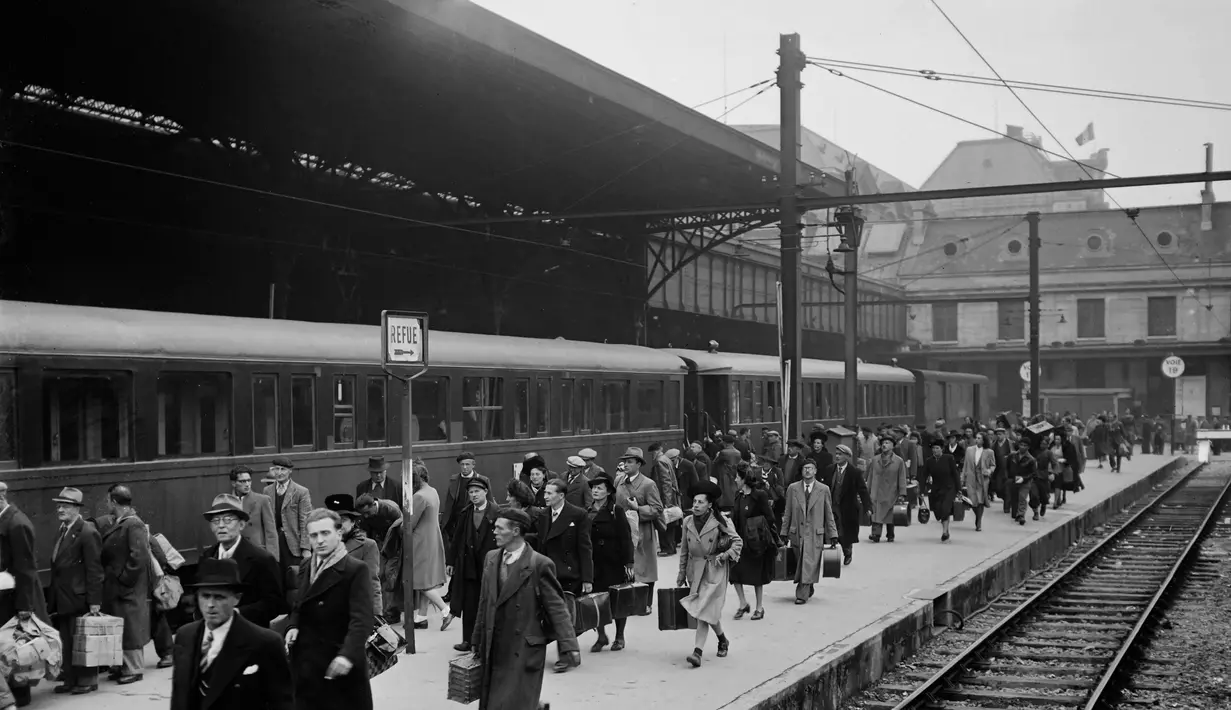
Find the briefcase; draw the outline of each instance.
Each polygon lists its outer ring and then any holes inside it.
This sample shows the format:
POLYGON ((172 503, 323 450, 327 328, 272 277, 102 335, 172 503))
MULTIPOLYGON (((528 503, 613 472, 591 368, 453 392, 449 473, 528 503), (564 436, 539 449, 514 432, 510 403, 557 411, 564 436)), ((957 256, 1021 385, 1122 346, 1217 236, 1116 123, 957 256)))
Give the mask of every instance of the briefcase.
POLYGON ((674 587, 657 590, 658 625, 661 631, 692 629, 697 629, 697 622, 685 610, 679 602, 691 594, 690 587, 674 587))
POLYGON ((650 593, 649 586, 644 583, 627 583, 611 586, 608 590, 609 602, 612 618, 621 619, 633 616, 645 616, 649 614, 650 600, 650 593))
POLYGON ((777 556, 775 560, 774 573, 774 581, 794 581, 797 569, 798 560, 796 548, 784 546, 777 549, 777 556))
POLYGON ((909 526, 911 522, 910 507, 906 504, 897 504, 893 506, 893 520, 895 526, 909 526))
POLYGON ((840 578, 843 560, 843 551, 838 547, 826 547, 822 553, 822 577, 827 578, 840 578))
POLYGON ((482 684, 483 670, 482 662, 472 654, 467 654, 450 660, 448 676, 448 692, 447 699, 463 704, 469 704, 479 699, 482 684))
POLYGON ((603 627, 611 623, 613 619, 608 591, 587 595, 577 598, 575 605, 574 623, 576 635, 580 635, 587 631, 603 627))
POLYGON ((952 520, 956 522, 962 521, 965 519, 966 507, 959 495, 955 500, 953 506, 952 520))

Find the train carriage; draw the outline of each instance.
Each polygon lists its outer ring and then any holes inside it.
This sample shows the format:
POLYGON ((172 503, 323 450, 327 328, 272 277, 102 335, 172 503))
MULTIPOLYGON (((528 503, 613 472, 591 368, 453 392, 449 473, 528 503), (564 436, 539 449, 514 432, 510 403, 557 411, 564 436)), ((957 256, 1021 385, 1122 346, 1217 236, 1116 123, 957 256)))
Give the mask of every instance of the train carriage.
MULTIPOLYGON (((275 454, 290 455, 296 463, 296 480, 308 486, 318 506, 328 493, 351 492, 365 477, 368 456, 386 455, 395 476, 400 455, 404 387, 381 371, 379 327, 90 308, 0 301, 0 466, 14 501, 35 521, 40 562, 48 560, 56 521, 50 498, 66 484, 82 488, 91 509, 100 509, 108 486, 120 481, 131 486, 142 518, 193 557, 197 548, 212 541, 199 513, 213 495, 230 489, 226 473, 240 462, 264 471, 275 454)), ((430 371, 413 381, 411 423, 416 455, 425 459, 439 488, 456 468, 454 457, 464 449, 476 454, 479 470, 502 488, 526 452, 543 454, 552 470, 563 470, 565 458, 585 447, 595 448, 609 469, 626 446, 680 440, 684 363, 675 355, 643 347, 442 332, 430 334, 430 371)))
POLYGON ((950 428, 956 428, 967 417, 979 422, 990 415, 988 378, 981 375, 929 370, 912 370, 917 382, 914 406, 916 423, 930 426, 936 419, 944 419, 950 428))

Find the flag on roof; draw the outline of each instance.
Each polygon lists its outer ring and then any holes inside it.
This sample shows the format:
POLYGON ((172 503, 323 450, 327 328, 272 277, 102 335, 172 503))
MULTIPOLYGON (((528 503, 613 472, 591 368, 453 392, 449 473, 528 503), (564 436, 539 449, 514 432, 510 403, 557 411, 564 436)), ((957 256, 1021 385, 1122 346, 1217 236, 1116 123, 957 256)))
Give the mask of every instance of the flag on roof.
POLYGON ((1087 143, 1095 140, 1095 135, 1093 123, 1090 123, 1076 139, 1077 146, 1081 146, 1087 143))

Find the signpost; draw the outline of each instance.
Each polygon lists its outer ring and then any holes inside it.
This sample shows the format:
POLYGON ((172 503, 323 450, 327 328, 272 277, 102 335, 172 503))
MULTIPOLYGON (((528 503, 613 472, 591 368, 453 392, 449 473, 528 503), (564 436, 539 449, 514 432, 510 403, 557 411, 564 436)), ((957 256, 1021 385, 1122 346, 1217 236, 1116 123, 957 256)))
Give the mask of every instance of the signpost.
POLYGON ((1176 379, 1183 375, 1185 368, 1185 363, 1183 359, 1178 356, 1170 355, 1162 361, 1161 370, 1164 375, 1172 379, 1176 379))
POLYGON ((1023 382, 1029 384, 1031 381, 1031 365, 1030 360, 1022 363, 1019 369, 1019 375, 1023 382))
POLYGON ((402 457, 403 523, 402 527, 403 545, 403 620, 407 654, 414 654, 416 650, 413 610, 417 607, 414 598, 413 540, 410 520, 412 513, 413 498, 412 381, 428 370, 428 316, 423 312, 383 311, 381 316, 382 348, 382 368, 386 374, 404 383, 405 387, 402 417, 402 457), (394 373, 391 369, 417 370, 407 378, 394 373))

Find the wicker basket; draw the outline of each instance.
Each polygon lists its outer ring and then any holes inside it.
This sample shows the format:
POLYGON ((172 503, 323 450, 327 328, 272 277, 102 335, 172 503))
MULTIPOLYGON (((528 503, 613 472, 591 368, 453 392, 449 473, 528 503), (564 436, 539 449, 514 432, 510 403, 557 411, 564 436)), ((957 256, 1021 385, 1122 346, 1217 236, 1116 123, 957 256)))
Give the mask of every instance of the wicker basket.
POLYGON ((448 685, 448 700, 464 704, 469 704, 479 699, 481 690, 483 671, 483 663, 472 654, 468 654, 453 659, 449 662, 448 685))

